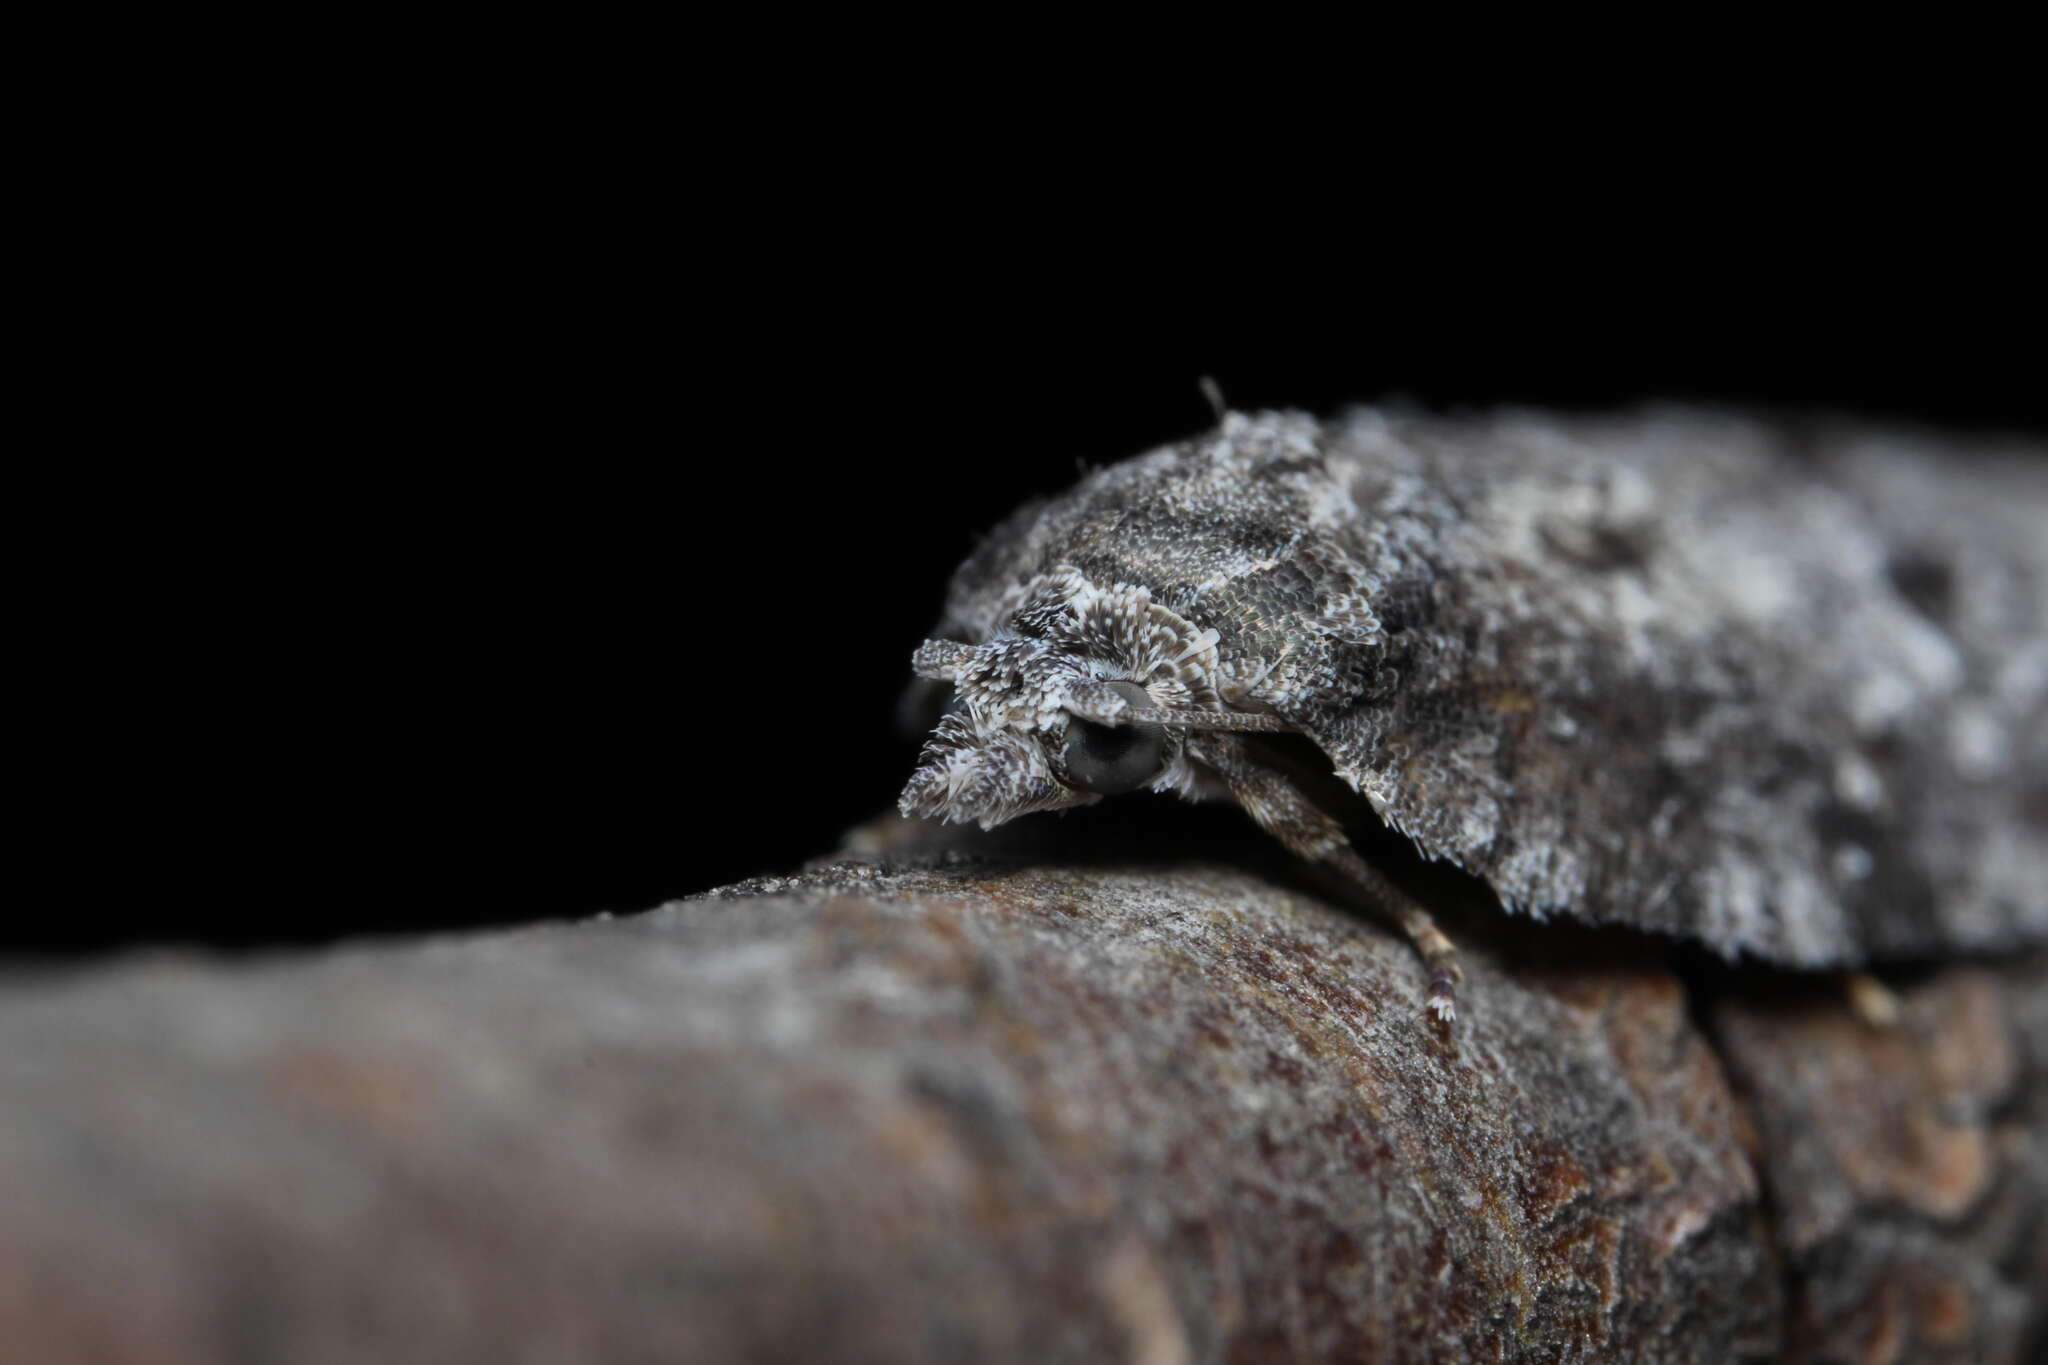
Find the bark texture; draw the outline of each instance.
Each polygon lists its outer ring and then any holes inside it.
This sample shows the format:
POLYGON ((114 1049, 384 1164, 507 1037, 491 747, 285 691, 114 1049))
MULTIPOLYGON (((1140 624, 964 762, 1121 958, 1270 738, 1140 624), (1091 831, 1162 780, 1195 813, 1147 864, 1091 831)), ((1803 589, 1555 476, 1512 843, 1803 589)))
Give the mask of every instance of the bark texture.
POLYGON ((624 918, 236 964, 165 955, 0 991, 0 1341, 20 1361, 1129 1361, 2025 1359, 2048 1275, 2048 968, 2039 959, 1950 967, 1904 984, 1895 1028, 1859 1022, 1832 977, 1682 978, 1655 940, 1511 923, 1496 911, 1458 920, 1468 976, 1458 1034, 1446 1042, 1420 1016, 1421 970, 1397 934, 1243 859, 965 861, 944 834, 883 821, 855 835, 848 861, 624 918))

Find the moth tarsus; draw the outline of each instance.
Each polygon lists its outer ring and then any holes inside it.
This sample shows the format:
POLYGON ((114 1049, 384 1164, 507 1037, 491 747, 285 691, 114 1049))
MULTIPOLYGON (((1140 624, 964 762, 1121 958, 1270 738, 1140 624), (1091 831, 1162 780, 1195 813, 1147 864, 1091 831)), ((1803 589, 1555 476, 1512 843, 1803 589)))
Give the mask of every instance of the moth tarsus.
POLYGON ((1902 1017, 1902 1005, 1898 996, 1875 975, 1860 971, 1847 974, 1842 981, 1843 991, 1851 1010, 1864 1025, 1875 1030, 1887 1030, 1897 1027, 1902 1017))
POLYGON ((1298 857, 1332 867, 1394 917, 1428 965, 1428 1012, 1455 1017, 1457 955, 1426 911, 1356 853, 1340 827, 1256 750, 1259 733, 1302 734, 1387 826, 1487 881, 1509 911, 1627 925, 1785 966, 1852 970, 1874 960, 2020 949, 2048 934, 2048 537, 2048 458, 2023 442, 1990 449, 1853 423, 1778 423, 1731 413, 1672 408, 1603 419, 1517 413, 1443 418, 1364 409, 1329 424, 1300 414, 1225 414, 1215 432, 1090 474, 1067 493, 1020 511, 955 573, 942 620, 913 665, 955 692, 901 798, 904 814, 993 824, 1140 789, 1234 802, 1298 857))
POLYGON ((1433 917, 1411 896, 1395 887, 1386 877, 1348 846, 1333 851, 1328 858, 1347 878, 1359 885, 1378 908, 1394 917, 1431 972, 1424 1007, 1438 1024, 1448 1029, 1456 1020, 1456 986, 1464 979, 1454 945, 1435 923, 1433 917))
POLYGON ((1338 821, 1311 801, 1286 774, 1259 759, 1235 736, 1206 734, 1192 739, 1193 757, 1220 775, 1236 803, 1298 858, 1330 868, 1364 896, 1374 910, 1395 920, 1431 972, 1424 1007, 1439 1024, 1447 1027, 1455 1020, 1455 985, 1463 978, 1454 947, 1424 908, 1352 848, 1338 821))

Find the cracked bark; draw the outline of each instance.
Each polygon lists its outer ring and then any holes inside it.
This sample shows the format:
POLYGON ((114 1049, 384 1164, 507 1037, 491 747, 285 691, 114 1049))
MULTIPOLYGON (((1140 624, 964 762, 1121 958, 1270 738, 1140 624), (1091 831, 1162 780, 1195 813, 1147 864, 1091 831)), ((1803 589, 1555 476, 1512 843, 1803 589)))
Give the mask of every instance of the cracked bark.
POLYGON ((1420 969, 1400 938, 1254 856, 1102 857, 1102 822, 1027 822, 991 838, 882 821, 854 833, 843 862, 623 918, 235 964, 160 955, 0 993, 0 1334, 11 1358, 40 1361, 1026 1360, 1031 1361, 2022 1359, 2041 1322, 2048 1220, 2048 965, 2041 958, 1930 969, 1901 984, 1902 1022, 1884 1031, 1856 1021, 1832 978, 1678 970, 1665 944, 1449 907, 1468 975, 1458 1036, 1448 1044, 1419 1017, 1420 969))

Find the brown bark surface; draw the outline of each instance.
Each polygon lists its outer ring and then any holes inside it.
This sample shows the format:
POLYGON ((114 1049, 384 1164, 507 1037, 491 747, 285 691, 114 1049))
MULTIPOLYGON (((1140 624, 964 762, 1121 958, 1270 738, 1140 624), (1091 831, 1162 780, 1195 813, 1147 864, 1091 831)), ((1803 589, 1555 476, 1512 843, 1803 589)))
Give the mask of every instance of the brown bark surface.
POLYGON ((1662 944, 1452 912, 1468 971, 1457 1034, 1447 1041, 1420 1016, 1421 970, 1398 935, 1261 865, 1193 859, 1110 860, 961 861, 958 838, 883 821, 855 834, 851 861, 622 918, 239 963, 164 955, 0 990, 0 1339, 19 1361, 1036 1361, 2021 1359, 2039 1325, 2048 1228, 2048 969, 2040 960, 1956 966, 1897 983, 1904 1009, 1891 1029, 1860 1022, 1833 977, 1680 975, 1662 944))

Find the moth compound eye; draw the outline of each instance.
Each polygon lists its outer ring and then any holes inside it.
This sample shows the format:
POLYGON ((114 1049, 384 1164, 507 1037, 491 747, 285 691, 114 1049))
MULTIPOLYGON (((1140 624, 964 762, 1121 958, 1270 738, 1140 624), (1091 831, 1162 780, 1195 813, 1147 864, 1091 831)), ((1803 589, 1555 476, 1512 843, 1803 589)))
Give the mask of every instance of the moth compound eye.
MULTIPOLYGON (((1063 756, 1069 784, 1100 795, 1116 795, 1135 790, 1158 775, 1167 760, 1167 746, 1164 728, 1154 724, 1132 726, 1102 725, 1075 717, 1069 723, 1063 756)), ((1111 687, 1133 705, 1151 707, 1154 700, 1134 683, 1115 683, 1111 687)))

